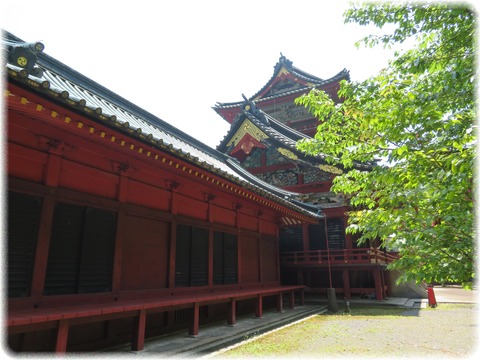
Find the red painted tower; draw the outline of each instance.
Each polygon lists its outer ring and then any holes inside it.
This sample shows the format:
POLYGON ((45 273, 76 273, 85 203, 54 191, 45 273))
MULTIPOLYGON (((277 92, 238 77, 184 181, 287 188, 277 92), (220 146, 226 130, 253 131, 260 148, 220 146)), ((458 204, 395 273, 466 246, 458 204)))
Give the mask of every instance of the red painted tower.
MULTIPOLYGON (((315 133, 319 122, 305 108, 294 104, 294 99, 308 92, 314 87, 326 91, 336 102, 340 81, 349 79, 349 71, 343 70, 331 78, 324 80, 295 67, 283 54, 275 66, 273 75, 255 95, 238 102, 218 103, 213 109, 230 123, 231 127, 217 149, 237 159, 243 168, 268 183, 299 194, 295 200, 326 216, 317 224, 306 224, 282 229, 280 242, 282 282, 292 284, 304 284, 313 291, 325 292, 332 277, 334 287, 347 298, 354 294, 375 294, 376 298, 383 299, 388 288, 388 278, 385 267, 394 258, 376 248, 375 241, 367 247, 358 248, 356 242, 345 230, 347 224, 349 207, 347 199, 330 191, 333 179, 344 171, 343 167, 329 165, 322 154, 311 156, 298 151, 295 144, 302 139, 310 139, 315 133), (329 275, 327 263, 333 264, 329 275)), ((359 170, 369 171, 371 165, 357 164, 359 170)))

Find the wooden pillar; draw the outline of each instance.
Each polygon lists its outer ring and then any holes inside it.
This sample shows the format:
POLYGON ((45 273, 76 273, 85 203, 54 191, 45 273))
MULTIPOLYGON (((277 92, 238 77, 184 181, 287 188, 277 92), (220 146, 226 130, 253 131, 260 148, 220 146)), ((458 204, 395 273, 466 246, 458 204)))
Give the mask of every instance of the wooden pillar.
POLYGON ((277 311, 279 312, 283 312, 283 294, 281 293, 279 293, 277 297, 277 311))
POLYGON ((380 269, 375 269, 374 271, 375 291, 376 296, 377 300, 382 300, 384 299, 383 294, 383 288, 381 276, 380 269))
POLYGON ((139 311, 139 315, 135 318, 133 330, 133 336, 131 349, 134 351, 138 351, 143 350, 144 346, 145 333, 146 319, 146 311, 147 310, 143 309, 139 311))
POLYGON ((214 259, 214 230, 210 226, 208 233, 209 233, 208 244, 208 286, 213 289, 214 282, 213 277, 214 265, 213 267, 214 259))
POLYGON ((388 271, 384 271, 383 274, 384 274, 385 284, 387 288, 386 292, 386 296, 391 296, 392 292, 391 280, 390 275, 388 271))
POLYGON ((303 224, 302 229, 303 247, 303 251, 309 251, 310 249, 309 229, 309 225, 307 224, 303 224))
MULTIPOLYGON (((345 249, 352 249, 353 247, 353 245, 352 234, 348 233, 346 233, 345 229, 346 229, 348 222, 348 216, 349 215, 344 215, 343 220, 344 227, 345 241, 345 249)), ((345 212, 345 214, 349 211, 348 210, 346 207, 345 212)))
POLYGON ((37 246, 35 254, 32 276, 31 297, 39 297, 43 295, 43 291, 45 280, 50 240, 53 220, 55 205, 55 200, 53 196, 45 196, 43 200, 37 240, 37 246))
POLYGON ((296 308, 295 307, 295 300, 294 291, 291 291, 289 294, 289 307, 292 309, 296 308))
POLYGON ((176 247, 177 227, 177 223, 175 219, 171 219, 170 228, 169 251, 169 255, 168 278, 168 286, 171 291, 174 291, 175 281, 176 256, 176 247))
POLYGON ((243 257, 242 256, 242 250, 244 239, 244 237, 242 237, 237 229, 236 233, 237 237, 237 279, 238 285, 239 285, 241 289, 243 284, 242 261, 243 257))
POLYGON ((233 298, 227 305, 227 324, 232 326, 235 325, 236 321, 236 302, 233 298))
POLYGON ((61 165, 62 159, 58 154, 49 153, 47 162, 46 166, 46 170, 44 174, 44 181, 45 185, 53 187, 57 187, 59 182, 61 170, 61 165))
POLYGON ((256 238, 257 244, 258 264, 258 271, 257 280, 261 285, 263 282, 263 270, 262 272, 263 266, 263 261, 262 248, 263 240, 261 235, 260 235, 256 238))
POLYGON ((261 295, 257 295, 255 312, 255 316, 258 318, 261 318, 263 315, 263 296, 261 295))
POLYGON ((129 181, 127 177, 120 174, 119 177, 119 181, 117 193, 117 200, 122 203, 126 203, 128 199, 128 183, 129 181))
POLYGON ((65 353, 66 351, 68 338, 69 326, 69 320, 67 319, 63 319, 59 321, 59 322, 57 330, 57 335, 55 348, 55 352, 60 353, 65 353))
POLYGON ((382 295, 384 299, 387 297, 387 284, 385 276, 385 271, 382 269, 380 272, 381 276, 382 288, 382 295))
MULTIPOLYGON (((176 256, 176 237, 177 223, 174 216, 170 224, 169 254, 168 281, 168 286, 171 291, 175 290, 174 289, 175 283, 175 270, 176 266, 175 262, 176 256)), ((178 202, 177 189, 180 184, 174 181, 170 181, 172 182, 167 182, 167 186, 170 191, 170 211, 171 215, 176 215, 178 210, 178 202)))
POLYGON ((197 302, 195 302, 193 308, 193 312, 192 317, 190 321, 189 335, 192 336, 197 336, 199 331, 199 303, 197 302))
POLYGON ((117 216, 116 233, 115 243, 114 250, 113 267, 112 274, 112 292, 118 292, 121 288, 122 265, 123 253, 123 246, 125 239, 126 213, 125 208, 123 204, 121 204, 118 210, 117 216))
POLYGON ((343 276, 344 292, 344 296, 346 299, 350 299, 351 298, 350 279, 349 274, 349 270, 347 269, 343 269, 343 276))

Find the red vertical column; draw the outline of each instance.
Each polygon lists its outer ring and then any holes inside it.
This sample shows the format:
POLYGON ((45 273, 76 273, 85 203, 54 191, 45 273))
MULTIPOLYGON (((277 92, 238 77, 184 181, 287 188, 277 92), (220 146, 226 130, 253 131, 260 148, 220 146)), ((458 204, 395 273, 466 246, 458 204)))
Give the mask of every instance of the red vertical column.
POLYGON ((304 290, 303 288, 301 291, 300 289, 300 305, 302 305, 302 307, 305 303, 304 290))
POLYGON ((192 336, 197 336, 199 331, 199 303, 195 301, 193 309, 193 314, 190 325, 189 331, 189 335, 192 336))
POLYGON ((233 298, 227 305, 228 306, 227 311, 227 324, 232 326, 235 325, 236 321, 236 302, 233 298))
POLYGON ((67 345, 69 328, 69 323, 68 319, 63 319, 59 321, 59 322, 57 330, 57 336, 56 341, 55 352, 60 353, 65 353, 67 345))
POLYGON ((255 315, 257 318, 261 318, 263 315, 263 296, 261 295, 257 295, 256 305, 255 314, 255 315))
MULTIPOLYGON (((62 158, 58 155, 50 153, 49 152, 46 166, 46 170, 44 174, 44 183, 48 186, 57 187, 59 182, 61 170, 61 166, 62 158)), ((63 151, 59 151, 60 154, 63 151)))
POLYGON ((277 311, 279 312, 283 312, 283 294, 281 293, 279 293, 277 297, 277 311))
POLYGON ((349 271, 348 269, 344 269, 343 272, 344 294, 344 296, 346 299, 350 299, 351 298, 350 279, 349 275, 349 271))
POLYGON ((383 292, 383 287, 380 270, 379 269, 375 269, 374 271, 375 291, 377 300, 382 300, 384 299, 383 292))
POLYGON ((115 244, 114 249, 114 253, 112 283, 112 291, 115 292, 120 290, 121 286, 121 276, 122 266, 123 250, 123 246, 125 239, 125 229, 127 221, 127 217, 125 209, 123 204, 121 204, 117 214, 117 222, 115 244))
POLYGON ((168 286, 173 295, 175 283, 175 278, 176 256, 176 247, 177 227, 177 223, 175 219, 172 219, 170 224, 169 255, 168 279, 168 286))
POLYGON ((295 302, 294 291, 291 291, 289 294, 289 307, 292 309, 294 309, 295 305, 295 302))
POLYGON ((309 231, 309 225, 307 224, 303 224, 302 227, 303 246, 303 251, 308 251, 310 250, 309 231))
POLYGON ((42 205, 42 210, 38 232, 37 245, 35 255, 34 266, 32 274, 32 279, 31 296, 33 297, 42 296, 45 279, 51 233, 55 204, 55 199, 51 196, 45 196, 42 205))
POLYGON ((144 346, 145 333, 146 319, 146 310, 142 309, 139 313, 134 322, 133 336, 131 349, 135 351, 138 351, 143 350, 144 346))

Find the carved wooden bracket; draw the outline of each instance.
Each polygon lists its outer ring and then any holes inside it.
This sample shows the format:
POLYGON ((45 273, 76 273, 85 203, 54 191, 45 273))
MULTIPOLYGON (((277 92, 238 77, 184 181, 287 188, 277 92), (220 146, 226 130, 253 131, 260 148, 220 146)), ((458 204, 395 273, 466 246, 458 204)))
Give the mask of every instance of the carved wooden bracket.
POLYGON ((38 139, 39 144, 48 148, 48 152, 57 155, 62 155, 64 152, 72 150, 73 148, 72 146, 65 143, 59 140, 49 138, 41 136, 39 136, 38 139))
POLYGON ((176 190, 179 186, 181 184, 177 182, 173 180, 174 181, 166 181, 167 188, 168 188, 172 191, 176 190))
POLYGON ((112 163, 113 171, 119 174, 120 175, 126 175, 130 174, 133 170, 133 168, 127 163, 122 163, 114 161, 112 163))
POLYGON ((212 194, 207 193, 203 194, 205 195, 205 200, 209 202, 214 200, 216 196, 212 194))

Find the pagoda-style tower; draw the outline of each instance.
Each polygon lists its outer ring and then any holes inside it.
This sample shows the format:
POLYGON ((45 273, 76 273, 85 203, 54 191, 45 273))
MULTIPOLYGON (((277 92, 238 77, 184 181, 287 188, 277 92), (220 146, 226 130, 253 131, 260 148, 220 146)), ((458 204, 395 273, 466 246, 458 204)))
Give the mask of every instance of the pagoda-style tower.
MULTIPOLYGON (((287 224, 280 230, 280 259, 282 282, 286 284, 304 284, 313 291, 325 292, 328 287, 333 287, 347 298, 354 294, 375 294, 377 299, 384 299, 390 284, 385 267, 393 259, 375 247, 373 242, 365 248, 359 248, 350 234, 346 234, 348 203, 344 197, 330 191, 333 179, 344 171, 342 167, 329 165, 322 154, 315 156, 307 155, 296 148, 298 140, 313 138, 319 122, 304 107, 295 105, 294 100, 314 88, 326 91, 334 101, 339 102, 337 94, 341 80, 349 80, 348 70, 343 70, 332 78, 325 80, 307 73, 293 66, 291 61, 282 55, 274 68, 274 74, 266 84, 254 95, 241 101, 229 103, 218 103, 213 109, 232 125, 218 146, 218 150, 237 159, 240 166, 263 181, 288 191, 297 193, 296 201, 310 207, 323 216, 319 223, 301 225, 287 224)), ((369 171, 371 164, 355 164, 356 169, 369 171)))
MULTIPOLYGON (((306 135, 314 137, 319 122, 305 108, 294 104, 294 99, 314 88, 327 92, 334 101, 338 102, 337 93, 339 89, 339 84, 341 80, 350 80, 349 73, 345 68, 334 76, 328 79, 322 79, 306 72, 294 66, 293 63, 281 54, 280 58, 274 67, 274 73, 267 83, 255 94, 248 99, 253 102, 266 113, 284 124, 306 135)), ((238 102, 218 103, 212 108, 222 117, 231 124, 240 111, 243 101, 236 101, 238 102)))

